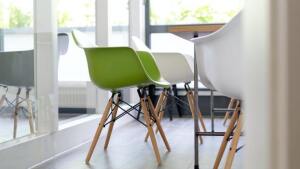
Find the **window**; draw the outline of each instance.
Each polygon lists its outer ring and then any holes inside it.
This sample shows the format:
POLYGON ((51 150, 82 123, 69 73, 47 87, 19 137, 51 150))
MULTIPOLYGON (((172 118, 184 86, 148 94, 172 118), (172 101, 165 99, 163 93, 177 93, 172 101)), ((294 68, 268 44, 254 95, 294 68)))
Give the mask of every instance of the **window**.
POLYGON ((129 40, 128 35, 129 37, 129 13, 128 0, 110 0, 111 10, 110 14, 111 14, 112 30, 112 34, 111 45, 116 46, 128 46, 129 40))
POLYGON ((57 0, 57 11, 58 15, 57 20, 58 28, 58 32, 68 34, 69 42, 67 52, 59 56, 58 74, 59 100, 59 123, 64 124, 96 112, 96 89, 90 81, 86 59, 84 51, 76 45, 72 37, 71 32, 73 29, 77 29, 85 33, 91 42, 95 42, 95 0, 57 0))
POLYGON ((36 132, 35 124, 36 114, 36 105, 34 73, 34 53, 33 16, 33 0, 0 0, 0 123, 2 124, 0 127, 0 142, 3 142, 22 137, 36 132))
MULTIPOLYGON (((173 33, 171 32, 171 28, 175 28, 178 26, 191 27, 196 26, 204 24, 209 25, 217 25, 221 26, 225 23, 229 21, 233 17, 240 11, 243 5, 243 0, 162 0, 147 0, 146 12, 146 16, 148 16, 146 24, 146 40, 147 44, 151 47, 152 51, 159 52, 177 52, 185 54, 192 56, 194 55, 194 47, 193 43, 188 40, 194 37, 194 35, 201 36, 206 35, 212 32, 203 32, 185 31, 173 33)), ((203 87, 200 83, 200 87, 203 87)))
POLYGON ((59 28, 72 27, 94 27, 95 25, 95 0, 78 0, 74 1, 68 0, 58 0, 57 6, 58 12, 58 24, 59 28))
POLYGON ((238 13, 241 8, 242 4, 241 0, 163 0, 165 1, 157 0, 150 0, 150 15, 151 25, 168 25, 187 24, 191 24, 214 23, 224 23, 229 21, 232 17, 238 13))
MULTIPOLYGON (((96 112, 96 107, 100 107, 97 102, 98 102, 96 88, 89 79, 88 67, 84 51, 81 48, 77 47, 71 35, 71 31, 74 29, 78 29, 87 35, 91 42, 95 42, 95 0, 79 0, 75 1, 69 0, 58 0, 57 6, 58 14, 58 31, 66 33, 69 35, 69 45, 67 53, 59 57, 59 72, 58 76, 59 84, 59 115, 61 124, 80 117, 84 117, 89 114, 96 112), (69 7, 72 2, 72 8, 69 7)), ((129 17, 128 4, 128 0, 109 0, 110 10, 110 21, 112 25, 111 36, 109 40, 111 46, 128 46, 129 17)), ((128 92, 123 91, 124 97, 127 97, 128 92)))

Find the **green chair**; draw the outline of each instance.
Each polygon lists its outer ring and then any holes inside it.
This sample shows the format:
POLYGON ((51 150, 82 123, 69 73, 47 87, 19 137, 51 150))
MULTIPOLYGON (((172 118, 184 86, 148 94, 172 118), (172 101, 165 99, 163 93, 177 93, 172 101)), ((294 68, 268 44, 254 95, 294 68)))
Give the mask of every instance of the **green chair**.
MULTIPOLYGON (((118 105, 123 102, 120 93, 121 89, 132 87, 137 87, 140 100, 139 106, 140 104, 144 117, 145 123, 141 122, 147 127, 158 164, 161 163, 160 155, 154 133, 152 128, 154 121, 159 129, 159 131, 161 136, 168 151, 171 151, 166 137, 158 119, 157 113, 158 109, 154 107, 147 94, 146 89, 151 83, 164 88, 168 88, 170 84, 168 82, 161 78, 160 73, 157 67, 153 56, 145 52, 137 52, 128 47, 98 47, 88 41, 84 34, 77 30, 73 30, 72 34, 76 44, 85 51, 91 81, 99 88, 111 91, 112 94, 104 111, 87 156, 86 159, 86 163, 90 163, 89 162, 102 130, 105 125, 109 124, 109 128, 104 147, 106 149, 108 145, 115 121, 124 115, 124 113, 118 116, 117 115, 118 108, 124 109, 118 105), (111 119, 109 122, 108 120, 111 115, 111 119)), ((134 116, 127 112, 133 110, 137 110, 135 106, 124 112, 134 118, 134 116)), ((161 95, 157 105, 162 103, 164 93, 161 95)))

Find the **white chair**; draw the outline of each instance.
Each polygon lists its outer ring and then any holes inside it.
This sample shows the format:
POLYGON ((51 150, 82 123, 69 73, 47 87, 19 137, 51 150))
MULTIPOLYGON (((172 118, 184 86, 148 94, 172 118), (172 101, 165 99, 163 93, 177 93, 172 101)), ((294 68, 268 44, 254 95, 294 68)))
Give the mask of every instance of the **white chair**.
MULTIPOLYGON (((33 115, 32 102, 29 98, 29 94, 32 89, 34 85, 34 54, 33 50, 29 50, 25 51, 20 51, 0 52, 0 84, 4 86, 13 86, 19 88, 16 94, 14 114, 13 113, 14 121, 13 138, 16 138, 17 132, 18 110, 19 112, 20 105, 24 100, 27 104, 27 108, 29 119, 30 133, 32 134, 35 132, 34 129, 33 115), (24 99, 20 97, 20 93, 23 88, 26 89, 26 98, 24 99)), ((6 98, 6 96, 2 96, 1 103, 6 98)))
POLYGON ((242 99, 242 58, 242 52, 241 25, 241 14, 238 14, 228 24, 218 31, 210 35, 194 39, 193 40, 195 44, 196 56, 198 67, 198 72, 200 77, 200 81, 204 83, 204 85, 210 88, 210 89, 214 89, 229 97, 238 99, 242 99))
MULTIPOLYGON (((242 100, 242 55, 241 24, 241 17, 242 13, 240 13, 221 29, 214 33, 207 36, 194 39, 197 63, 199 68, 198 72, 201 80, 205 79, 207 87, 214 89, 227 96, 242 100)), ((239 104, 237 104, 236 109, 232 116, 230 123, 226 131, 214 165, 214 169, 218 168, 224 152, 229 140, 230 136, 234 131, 231 148, 228 153, 227 159, 225 165, 225 169, 230 169, 236 152, 238 149, 237 147, 242 127, 242 120, 239 108, 239 104)))
MULTIPOLYGON (((180 53, 152 53, 151 51, 141 40, 136 37, 132 37, 132 39, 133 47, 138 51, 144 51, 149 52, 153 54, 157 65, 163 78, 169 82, 171 84, 185 83, 185 88, 187 92, 187 97, 190 109, 193 115, 195 111, 194 110, 194 101, 193 99, 194 95, 192 91, 188 85, 194 79, 194 75, 193 70, 188 62, 188 60, 192 60, 192 56, 184 55, 180 53)), ((202 128, 206 133, 206 129, 204 121, 201 112, 199 112, 199 118, 202 128)))
MULTIPOLYGON (((26 102, 27 106, 28 117, 29 121, 30 133, 33 134, 35 133, 33 106, 32 105, 32 101, 30 98, 30 93, 34 87, 34 50, 27 50, 23 51, 10 51, 0 52, 0 87, 5 88, 6 92, 1 96, 0 101, 0 109, 6 100, 8 105, 14 105, 14 111, 13 115, 14 121, 13 138, 16 138, 17 134, 18 120, 18 113, 22 102, 26 102), (7 91, 9 87, 14 87, 18 88, 15 100, 11 102, 6 96, 7 91), (25 98, 23 99, 20 95, 23 89, 25 89, 25 98)), ((65 33, 58 33, 58 43, 59 55, 62 55, 66 53, 68 49, 69 41, 68 35, 65 33)))

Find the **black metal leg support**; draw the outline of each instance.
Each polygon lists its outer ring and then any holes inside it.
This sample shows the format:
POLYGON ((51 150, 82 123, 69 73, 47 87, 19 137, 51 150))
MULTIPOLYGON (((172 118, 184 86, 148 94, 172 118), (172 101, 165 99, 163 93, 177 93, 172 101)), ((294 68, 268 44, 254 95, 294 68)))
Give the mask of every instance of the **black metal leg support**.
MULTIPOLYGON (((183 115, 179 105, 178 105, 176 100, 174 100, 174 101, 176 105, 176 109, 178 113, 179 117, 182 117, 183 115)), ((172 85, 172 88, 174 96, 178 98, 178 93, 177 86, 176 85, 172 85)))
POLYGON ((212 133, 215 132, 214 127, 214 117, 215 119, 214 113, 214 109, 213 111, 214 107, 214 91, 212 90, 210 90, 210 108, 211 122, 211 131, 212 133))

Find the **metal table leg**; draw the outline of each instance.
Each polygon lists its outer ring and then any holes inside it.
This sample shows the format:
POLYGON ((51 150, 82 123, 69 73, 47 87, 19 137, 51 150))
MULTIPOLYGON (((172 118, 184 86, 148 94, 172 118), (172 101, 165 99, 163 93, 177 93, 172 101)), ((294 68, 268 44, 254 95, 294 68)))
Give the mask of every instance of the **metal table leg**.
POLYGON ((215 119, 214 112, 214 91, 212 90, 210 90, 210 108, 211 122, 211 132, 214 133, 215 132, 214 127, 215 127, 214 124, 214 117, 215 119))
MULTIPOLYGON (((199 150, 198 145, 199 147, 198 140, 199 125, 198 120, 198 113, 194 113, 194 154, 194 169, 199 169, 199 150)), ((194 108, 195 112, 199 112, 198 101, 198 72, 196 56, 195 47, 194 45, 194 108)))

